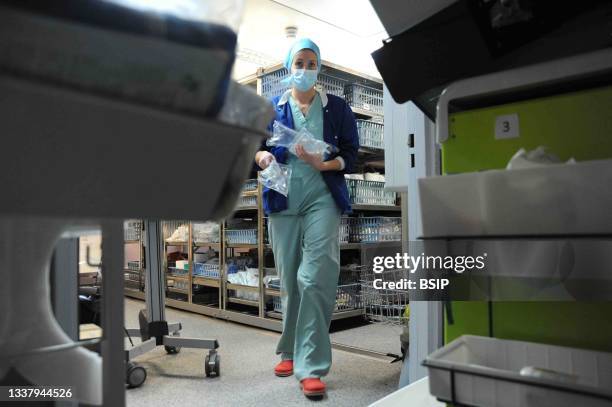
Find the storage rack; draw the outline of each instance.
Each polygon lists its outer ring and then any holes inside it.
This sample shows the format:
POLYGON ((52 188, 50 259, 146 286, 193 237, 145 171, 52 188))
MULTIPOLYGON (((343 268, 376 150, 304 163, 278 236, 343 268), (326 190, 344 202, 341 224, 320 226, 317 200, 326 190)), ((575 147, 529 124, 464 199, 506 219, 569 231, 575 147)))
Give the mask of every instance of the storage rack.
POLYGON ((180 295, 186 295, 188 301, 191 301, 192 292, 189 288, 192 282, 191 270, 193 269, 192 254, 192 250, 190 250, 192 238, 192 225, 186 221, 166 221, 162 223, 162 230, 164 241, 164 265, 166 273, 166 294, 168 298, 172 298, 176 293, 180 299, 180 295), (175 267, 177 259, 169 260, 169 248, 175 248, 180 249, 173 253, 186 253, 189 269, 186 270, 175 267), (170 239, 174 231, 180 227, 187 230, 187 234, 177 239, 170 239))
MULTIPOLYGON (((202 314, 273 330, 281 332, 280 290, 264 285, 264 277, 276 274, 270 245, 267 239, 266 217, 263 210, 261 185, 252 179, 247 181, 233 215, 233 219, 250 219, 256 234, 256 243, 250 242, 236 243, 232 237, 246 235, 233 232, 232 219, 219 223, 219 237, 216 242, 196 242, 193 237, 193 223, 188 222, 165 222, 166 226, 176 227, 180 223, 185 223, 189 227, 188 241, 165 243, 166 270, 173 265, 167 259, 169 247, 179 247, 187 257, 189 269, 184 275, 168 274, 166 305, 202 314), (233 258, 251 251, 257 258, 257 286, 232 283, 228 281, 229 265, 233 258), (214 250, 219 260, 219 275, 199 276, 193 275, 196 251, 204 247, 214 250), (187 283, 187 289, 176 289, 173 282, 181 280, 187 283)), ((357 260, 362 265, 370 264, 374 255, 393 255, 401 249, 401 241, 367 241, 374 239, 357 238, 360 234, 351 232, 369 218, 394 218, 394 223, 400 223, 399 218, 401 211, 399 202, 390 202, 389 193, 382 193, 382 184, 375 181, 346 181, 354 196, 358 187, 381 187, 373 195, 372 203, 378 197, 387 204, 361 203, 352 203, 353 213, 346 221, 346 239, 342 240, 340 246, 342 258, 350 257, 357 260)), ((366 128, 369 133, 367 137, 371 141, 375 131, 380 128, 381 138, 360 149, 356 173, 370 168, 384 171, 384 152, 382 148, 382 129, 383 123, 382 104, 379 109, 372 109, 371 105, 351 106, 360 128, 366 128)), ((348 89, 373 89, 377 91, 382 102, 382 81, 352 71, 324 61, 320 78, 327 92, 343 96, 348 89)), ((361 281, 351 276, 342 262, 340 280, 333 320, 365 316, 366 312, 361 299, 361 281)), ((259 94, 271 96, 265 92, 279 92, 278 86, 285 73, 280 64, 272 67, 258 70, 256 74, 244 79, 241 83, 256 88, 259 94)), ((126 288, 126 295, 143 299, 142 294, 126 288)), ((164 240, 167 236, 173 230, 166 230, 164 240)), ((359 93, 353 93, 353 97, 359 97, 359 93)))
MULTIPOLYGON (((358 172, 363 172, 362 168, 370 168, 384 170, 384 157, 382 139, 382 126, 384 119, 383 110, 382 83, 380 79, 369 76, 324 60, 318 78, 317 86, 325 89, 327 93, 342 97, 349 103, 357 121, 361 144, 360 153, 360 164, 358 172), (380 131, 380 140, 371 140, 380 131), (373 124, 364 124, 365 122, 373 124)), ((239 83, 249 86, 256 90, 258 94, 268 98, 281 94, 287 88, 279 82, 287 75, 287 71, 281 63, 264 68, 259 68, 256 73, 242 79, 239 83)))
MULTIPOLYGON (((226 222, 219 224, 219 238, 208 242, 197 241, 193 232, 195 223, 183 221, 167 221, 163 223, 164 239, 164 264, 166 271, 166 305, 207 315, 280 331, 282 315, 279 311, 278 304, 280 297, 280 290, 264 286, 264 276, 276 273, 274 267, 265 267, 265 258, 271 256, 271 246, 266 239, 266 218, 263 210, 261 196, 261 185, 254 191, 243 192, 243 196, 254 196, 257 200, 257 207, 237 207, 234 216, 251 218, 256 225, 257 243, 230 243, 227 238, 228 230, 226 222), (228 281, 228 268, 231 257, 249 250, 257 251, 258 286, 235 284, 228 281), (218 274, 213 270, 205 275, 194 275, 194 269, 204 267, 195 261, 197 251, 204 247, 218 253, 218 274), (178 252, 183 253, 188 263, 188 270, 179 271, 168 256, 173 248, 178 248, 178 252), (188 231, 188 239, 184 241, 166 241, 174 229, 184 224, 188 231), (257 299, 246 299, 236 293, 252 293, 257 299)), ((359 280, 342 282, 338 290, 336 309, 332 319, 339 319, 364 315, 364 309, 361 305, 359 280)), ((397 241, 357 242, 347 238, 347 242, 340 245, 341 251, 355 251, 361 254, 362 261, 366 261, 369 250, 396 250, 401 243, 397 241)), ((133 298, 144 299, 144 280, 135 289, 126 277, 125 295, 133 298)), ((395 207, 387 207, 370 205, 362 211, 396 211, 395 207)), ((126 244, 142 244, 142 237, 138 240, 128 240, 126 244)), ((368 218, 350 217, 351 223, 368 218)), ((379 217, 384 220, 389 217, 379 217)))
POLYGON ((142 239, 143 222, 140 220, 131 219, 124 222, 124 244, 127 246, 138 245, 138 260, 127 259, 127 267, 124 267, 125 291, 126 295, 144 299, 143 295, 145 282, 144 267, 144 251, 142 239))

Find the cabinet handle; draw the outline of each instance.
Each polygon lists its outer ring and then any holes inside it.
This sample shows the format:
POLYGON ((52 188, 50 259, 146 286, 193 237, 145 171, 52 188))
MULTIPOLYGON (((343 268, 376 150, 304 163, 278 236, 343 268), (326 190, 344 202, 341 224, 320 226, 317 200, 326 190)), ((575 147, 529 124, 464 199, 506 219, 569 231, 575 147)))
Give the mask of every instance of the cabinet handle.
POLYGON ((414 148, 414 133, 410 133, 408 136, 408 140, 407 144, 409 146, 407 147, 414 148))

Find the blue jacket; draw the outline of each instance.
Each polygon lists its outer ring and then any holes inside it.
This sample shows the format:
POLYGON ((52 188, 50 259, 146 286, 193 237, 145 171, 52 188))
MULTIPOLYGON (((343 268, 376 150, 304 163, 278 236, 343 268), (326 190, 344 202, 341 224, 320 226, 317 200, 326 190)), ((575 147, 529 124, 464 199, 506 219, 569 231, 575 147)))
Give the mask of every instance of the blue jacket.
MULTIPOLYGON (((324 141, 337 147, 340 151, 332 155, 327 159, 332 160, 339 156, 344 160, 345 168, 340 171, 321 171, 322 176, 332 195, 334 200, 343 213, 351 213, 351 208, 348 189, 345 182, 344 173, 353 173, 359 147, 359 142, 355 118, 351 109, 343 99, 334 95, 321 93, 323 108, 323 133, 324 141)), ((278 192, 264 187, 263 192, 263 206, 266 214, 277 212, 287 209, 287 198, 278 192)), ((276 114, 275 120, 290 128, 294 129, 294 124, 290 106, 284 96, 273 97, 272 101, 276 114)), ((267 147, 264 142, 261 148, 271 152, 275 157, 278 163, 286 164, 290 153, 285 147, 267 147)), ((267 130, 272 131, 273 120, 267 130)))

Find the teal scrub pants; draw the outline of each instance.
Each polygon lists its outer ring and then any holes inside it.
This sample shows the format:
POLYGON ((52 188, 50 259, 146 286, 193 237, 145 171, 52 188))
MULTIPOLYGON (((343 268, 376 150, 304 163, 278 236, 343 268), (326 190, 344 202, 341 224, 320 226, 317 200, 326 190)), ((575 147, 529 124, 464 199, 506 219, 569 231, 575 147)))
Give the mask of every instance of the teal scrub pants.
POLYGON ((269 216, 269 232, 277 270, 281 280, 281 298, 283 310, 283 330, 276 352, 283 360, 290 359, 294 360, 294 374, 298 380, 309 378, 319 378, 327 374, 331 366, 331 344, 329 334, 329 328, 334 307, 339 274, 340 254, 338 232, 341 214, 320 174, 314 173, 298 177, 291 176, 288 197, 288 209, 269 216))

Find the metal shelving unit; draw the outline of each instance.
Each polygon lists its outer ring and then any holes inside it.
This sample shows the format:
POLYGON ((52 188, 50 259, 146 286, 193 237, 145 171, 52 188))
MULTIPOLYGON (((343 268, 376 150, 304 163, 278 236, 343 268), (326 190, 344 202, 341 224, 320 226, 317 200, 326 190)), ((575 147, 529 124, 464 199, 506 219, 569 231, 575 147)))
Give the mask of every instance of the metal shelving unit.
MULTIPOLYGON (((324 87, 327 92, 346 98, 352 96, 350 106, 356 118, 382 124, 385 118, 382 112, 382 81, 378 79, 335 64, 328 61, 323 60, 319 77, 318 86, 324 87), (364 95, 355 91, 355 87, 361 89, 369 89, 381 92, 376 99, 375 104, 365 103, 364 95)), ((275 93, 282 92, 284 88, 279 84, 286 71, 280 63, 272 66, 258 69, 256 73, 240 80, 239 83, 253 87, 261 96, 270 97, 275 93)), ((360 150, 360 161, 359 166, 380 170, 384 170, 384 154, 382 149, 363 147, 360 150)))
POLYGON ((220 282, 218 278, 197 277, 194 276, 192 282, 193 284, 198 285, 220 288, 220 282))
POLYGON ((138 269, 127 267, 123 268, 124 278, 124 291, 126 296, 140 299, 144 298, 144 286, 145 282, 144 267, 144 256, 142 240, 142 221, 138 220, 129 220, 124 223, 124 245, 138 245, 139 250, 138 263, 138 269), (139 226, 135 228, 129 226, 129 222, 134 222, 133 225, 138 224, 139 226))
POLYGON ((386 205, 375 205, 357 204, 352 205, 354 211, 365 211, 388 212, 395 212, 397 213, 402 211, 399 205, 388 206, 386 205))
MULTIPOLYGON (((228 254, 235 250, 256 249, 260 260, 271 248, 271 244, 264 243, 265 227, 264 214, 261 199, 261 189, 259 185, 255 194, 258 204, 256 216, 257 222, 257 244, 226 244, 224 224, 219 224, 219 242, 203 242, 193 241, 193 223, 183 222, 167 222, 177 226, 183 224, 189 227, 189 241, 165 242, 164 256, 167 273, 165 282, 186 281, 191 289, 184 289, 171 286, 166 287, 168 293, 177 294, 172 298, 166 298, 166 305, 224 319, 279 331, 282 329, 282 314, 269 310, 269 300, 275 297, 280 297, 280 291, 264 286, 263 279, 265 271, 272 272, 274 268, 265 268, 262 260, 258 262, 259 286, 234 284, 227 281, 227 264, 228 254), (201 247, 207 247, 219 253, 219 278, 193 275, 195 253, 201 247), (189 271, 185 274, 175 274, 168 272, 167 249, 171 247, 180 247, 187 252, 189 271), (215 290, 215 305, 198 303, 196 287, 204 287, 215 290), (257 300, 236 297, 236 291, 258 293, 257 300), (176 295, 185 299, 178 299, 176 295)), ((371 243, 350 243, 341 245, 341 250, 356 250, 360 252, 373 248, 399 246, 401 242, 373 242, 371 243)), ((357 308, 350 310, 342 310, 335 312, 332 319, 335 320, 363 315, 363 309, 357 308)), ((396 207, 355 205, 355 211, 382 211, 387 212, 399 209, 396 207)), ((133 298, 144 299, 144 292, 126 286, 125 295, 133 298)), ((172 230, 166 230, 164 238, 168 237, 172 230)), ((254 194, 248 191, 244 194, 254 194)))

